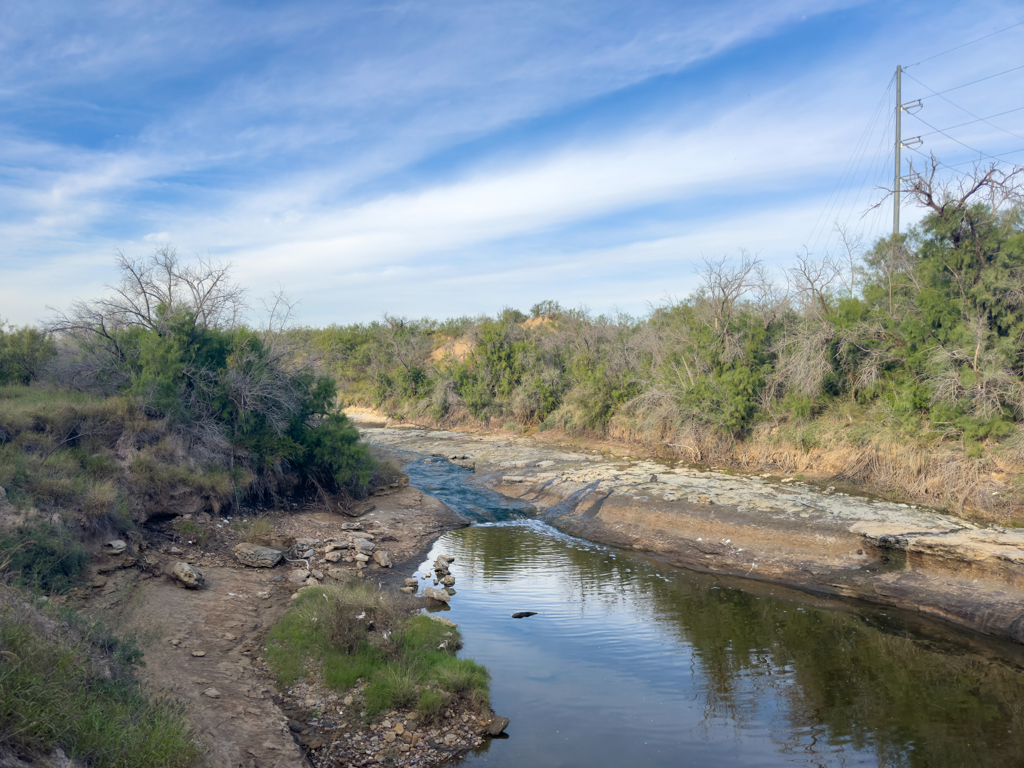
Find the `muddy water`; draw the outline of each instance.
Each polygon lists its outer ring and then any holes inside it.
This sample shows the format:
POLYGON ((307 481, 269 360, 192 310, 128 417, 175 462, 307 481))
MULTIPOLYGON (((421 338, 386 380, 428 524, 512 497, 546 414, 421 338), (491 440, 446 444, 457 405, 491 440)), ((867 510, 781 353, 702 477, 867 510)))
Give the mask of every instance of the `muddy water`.
POLYGON ((652 559, 573 539, 526 515, 529 509, 470 483, 471 473, 445 462, 416 460, 407 467, 412 484, 438 497, 476 523, 440 538, 431 555, 452 554, 458 591, 446 616, 461 625, 466 654, 486 665, 492 673, 492 705, 511 720, 508 736, 467 759, 472 766, 702 766, 1021 766, 1024 762, 1024 668, 1016 646, 992 642, 913 616, 842 601, 817 600, 795 592, 672 569, 652 559), (537 615, 518 620, 510 617, 517 611, 537 611, 537 615))

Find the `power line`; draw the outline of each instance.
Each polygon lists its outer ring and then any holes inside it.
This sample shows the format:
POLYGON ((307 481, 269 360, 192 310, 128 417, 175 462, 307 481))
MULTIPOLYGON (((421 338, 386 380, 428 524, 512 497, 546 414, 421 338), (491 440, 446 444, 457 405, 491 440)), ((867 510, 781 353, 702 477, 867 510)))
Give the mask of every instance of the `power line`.
MULTIPOLYGON (((923 157, 951 170, 955 173, 960 175, 966 178, 970 178, 970 174, 958 170, 952 165, 947 164, 934 158, 934 155, 926 155, 916 148, 906 147, 909 150, 923 157)), ((958 166, 965 163, 959 163, 958 166)))
POLYGON ((996 157, 987 154, 975 148, 970 146, 950 135, 932 125, 916 114, 908 113, 924 124, 933 129, 933 132, 939 133, 951 140, 972 151, 977 153, 982 156, 992 159, 997 159, 996 157))
MULTIPOLYGON (((1024 110, 1024 107, 1019 107, 1014 109, 988 116, 985 118, 980 118, 944 128, 943 130, 951 130, 978 122, 985 122, 990 119, 1002 116, 1024 110)), ((922 134, 918 138, 923 138, 939 131, 922 134)), ((967 114, 971 114, 971 113, 964 110, 967 114)), ((953 102, 948 102, 956 106, 953 102)), ((964 108, 960 107, 958 108, 962 109, 964 108)))
MULTIPOLYGON (((1006 152, 986 156, 991 159, 995 159, 1018 153, 1024 152, 1024 147, 1006 152)), ((950 164, 946 163, 939 163, 950 169, 963 165, 974 164, 979 161, 974 160, 969 160, 950 164)), ((905 147, 925 157, 929 156, 913 148, 905 147)))
POLYGON ((824 233, 823 219, 829 218, 837 206, 841 206, 840 199, 840 189, 845 186, 847 192, 842 195, 844 202, 865 154, 879 118, 883 113, 895 80, 894 74, 884 91, 854 149, 829 196, 812 229, 808 241, 811 245, 811 250, 816 249, 819 240, 824 233))
POLYGON ((1022 69, 1024 69, 1024 65, 1022 65, 988 76, 939 92, 934 92, 929 96, 922 97, 922 101, 933 96, 940 96, 943 94, 956 90, 990 79, 1015 71, 1022 69))
POLYGON ((1024 25, 1024 21, 1022 21, 991 33, 982 37, 967 42, 942 52, 929 57, 907 67, 904 67, 904 71, 910 67, 916 66, 923 63, 970 45, 1022 25, 1024 25))
MULTIPOLYGON (((976 121, 986 122, 985 123, 1016 138, 1024 140, 1024 136, 1014 133, 989 122, 987 118, 981 118, 942 95, 944 92, 938 93, 925 84, 910 75, 906 75, 910 78, 933 93, 931 94, 938 96, 951 105, 964 112, 972 117, 976 118, 976 121)), ((1018 110, 1010 110, 1010 112, 1018 110)))

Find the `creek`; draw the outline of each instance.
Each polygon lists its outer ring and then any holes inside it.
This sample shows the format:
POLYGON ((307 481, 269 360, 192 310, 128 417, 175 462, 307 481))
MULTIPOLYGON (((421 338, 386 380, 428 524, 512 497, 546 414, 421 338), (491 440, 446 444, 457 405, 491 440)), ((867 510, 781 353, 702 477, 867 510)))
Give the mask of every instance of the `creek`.
POLYGON ((441 536, 417 575, 424 575, 437 554, 452 554, 457 593, 443 615, 459 624, 466 645, 462 653, 487 666, 492 675, 491 706, 511 720, 507 739, 496 739, 462 764, 492 768, 716 766, 1015 766, 1024 765, 1024 664, 1019 647, 912 614, 847 600, 819 598, 784 587, 675 569, 640 553, 619 550, 568 537, 531 516, 529 506, 474 484, 472 472, 443 460, 408 455, 410 483, 444 502, 474 524, 441 536), (533 617, 512 619, 517 611, 537 611, 533 617))

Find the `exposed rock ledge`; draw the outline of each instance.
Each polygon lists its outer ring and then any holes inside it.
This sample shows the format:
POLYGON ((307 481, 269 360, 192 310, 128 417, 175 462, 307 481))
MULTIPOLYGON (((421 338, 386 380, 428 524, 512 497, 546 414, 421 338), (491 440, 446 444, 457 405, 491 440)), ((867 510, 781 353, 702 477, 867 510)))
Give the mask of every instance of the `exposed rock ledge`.
POLYGON ((477 470, 476 480, 504 494, 531 502, 544 520, 564 532, 597 542, 651 552, 673 565, 779 583, 822 594, 846 596, 921 611, 973 629, 1024 643, 1024 531, 985 527, 929 509, 835 493, 779 477, 735 475, 643 460, 633 461, 567 452, 535 441, 412 429, 366 429, 363 433, 372 444, 450 457, 477 470))

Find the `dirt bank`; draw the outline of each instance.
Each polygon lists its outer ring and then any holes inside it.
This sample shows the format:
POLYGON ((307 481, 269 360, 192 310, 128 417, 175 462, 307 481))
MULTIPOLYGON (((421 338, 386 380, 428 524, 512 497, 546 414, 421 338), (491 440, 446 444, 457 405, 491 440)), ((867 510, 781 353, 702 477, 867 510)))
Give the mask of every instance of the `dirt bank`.
POLYGON ((981 632, 1024 642, 1024 531, 980 525, 934 510, 823 489, 788 478, 766 475, 740 475, 645 459, 609 458, 600 454, 568 451, 533 439, 424 430, 364 427, 365 438, 377 445, 451 457, 476 469, 476 480, 502 493, 531 502, 543 519, 562 531, 598 542, 650 552, 675 565, 788 585, 814 593, 850 597, 921 611, 981 632))
MULTIPOLYGON (((298 586, 293 576, 306 567, 283 562, 274 568, 251 568, 239 564, 230 551, 246 528, 236 520, 191 516, 145 530, 141 541, 149 543, 139 554, 145 570, 128 554, 99 555, 86 586, 73 591, 68 604, 120 633, 137 636, 146 656, 140 676, 150 690, 189 702, 191 720, 208 745, 209 761, 214 768, 252 768, 335 764, 318 758, 318 752, 358 742, 364 759, 373 734, 354 709, 347 713, 337 706, 330 729, 311 714, 325 709, 325 701, 311 699, 309 693, 278 692, 263 662, 265 632, 285 613, 298 586), (175 562, 187 562, 200 570, 207 584, 200 590, 185 589, 166 574, 175 562)), ((372 500, 359 520, 324 512, 268 513, 260 529, 267 542, 283 545, 306 539, 315 553, 309 565, 326 579, 356 571, 356 563, 332 563, 323 558, 324 541, 343 538, 356 525, 375 540, 378 549, 388 551, 393 567, 382 567, 372 560, 360 571, 364 577, 387 586, 412 574, 438 536, 466 523, 440 502, 410 487, 372 500)), ((462 717, 447 729, 443 723, 419 734, 419 744, 391 765, 434 765, 467 747, 462 717), (444 735, 458 729, 460 738, 444 743, 444 735)), ((331 700, 338 705, 344 692, 331 700)))

